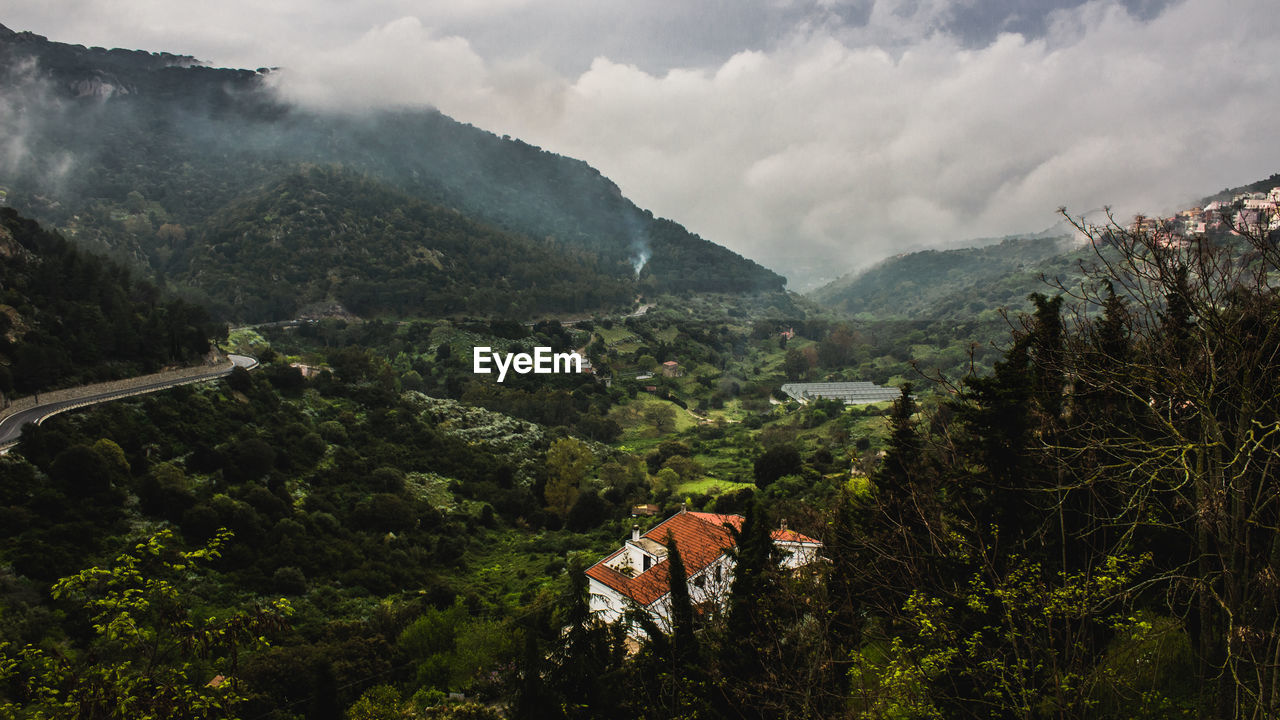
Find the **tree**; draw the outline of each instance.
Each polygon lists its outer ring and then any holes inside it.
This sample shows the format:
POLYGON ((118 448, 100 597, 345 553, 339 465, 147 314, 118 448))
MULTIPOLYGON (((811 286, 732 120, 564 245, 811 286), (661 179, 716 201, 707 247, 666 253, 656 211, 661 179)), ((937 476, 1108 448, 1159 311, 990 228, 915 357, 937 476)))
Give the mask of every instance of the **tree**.
POLYGON ((371 688, 363 693, 359 699, 348 709, 345 715, 347 720, 403 720, 406 716, 404 704, 399 693, 394 687, 387 685, 379 685, 371 688))
POLYGON ((777 634, 773 609, 777 568, 774 547, 764 509, 758 497, 752 496, 748 502, 741 528, 734 532, 735 543, 731 553, 734 559, 733 580, 730 589, 722 655, 724 704, 746 718, 763 717, 762 694, 767 686, 765 676, 768 671, 768 648, 777 634))
POLYGON ((643 412, 644 421, 653 426, 659 435, 664 435, 673 431, 676 425, 676 411, 672 406, 666 403, 655 403, 647 406, 643 412))
POLYGON ((84 653, 26 646, 20 650, 0 645, 0 679, 13 676, 23 690, 23 710, 35 717, 142 717, 179 719, 230 715, 242 697, 238 684, 240 650, 267 647, 266 635, 283 629, 291 610, 287 600, 279 599, 267 605, 211 617, 193 612, 184 582, 193 570, 216 560, 230 535, 224 531, 202 548, 186 552, 171 549, 172 533, 163 530, 140 543, 106 567, 92 567, 58 581, 51 590, 54 598, 80 603, 92 624, 91 640, 84 653))
POLYGON ((584 532, 595 528, 610 517, 612 508, 593 488, 580 493, 565 519, 565 527, 574 532, 584 532))
POLYGON ((845 324, 840 324, 823 340, 818 344, 817 358, 822 367, 835 368, 849 364, 854 359, 854 349, 857 344, 857 340, 851 328, 845 324))
POLYGON ((943 533, 937 493, 937 474, 926 458, 928 449, 915 420, 916 408, 910 384, 904 384, 901 395, 894 403, 889 416, 889 436, 885 458, 873 475, 873 486, 868 493, 856 494, 846 487, 834 512, 832 546, 833 573, 828 588, 838 609, 837 626, 859 631, 857 619, 849 614, 859 607, 890 617, 899 612, 910 593, 937 579, 938 568, 931 560, 942 554, 936 538, 943 533))
POLYGON ((669 530, 666 537, 671 615, 672 620, 673 654, 679 671, 686 674, 695 668, 699 654, 694 629, 694 611, 688 587, 686 569, 676 540, 669 530))
POLYGON ((692 457, 692 450, 688 445, 674 440, 667 440, 662 442, 656 450, 645 457, 645 463, 650 474, 657 474, 669 458, 676 456, 692 457))
POLYGON ((810 368, 809 360, 805 353, 798 348, 791 348, 786 353, 784 358, 783 369, 788 380, 796 381, 803 380, 809 372, 810 368))
POLYGON ((1234 227, 1236 233, 1182 241, 1163 223, 1142 219, 1125 227, 1113 221, 1100 228, 1073 221, 1092 243, 1095 260, 1078 298, 1110 309, 1100 320, 1086 319, 1068 340, 1064 365, 1085 393, 1081 410, 1102 399, 1120 412, 1079 416, 1053 450, 1064 458, 1088 452, 1097 463, 1063 465, 1065 485, 1097 511, 1094 526, 1086 532, 1095 545, 1137 543, 1153 552, 1155 573, 1192 639, 1202 697, 1214 699, 1214 713, 1223 718, 1267 714, 1280 703, 1280 635, 1272 630, 1280 621, 1271 578, 1280 549, 1274 529, 1280 516, 1280 490, 1274 470, 1280 439, 1280 315, 1274 278, 1280 269, 1280 250, 1260 227, 1234 227))
POLYGON ((755 481, 758 487, 762 488, 766 487, 782 477, 800 473, 803 468, 802 460, 796 447, 789 443, 784 443, 773 446, 767 450, 754 461, 753 470, 755 481))
POLYGON ((668 558, 660 567, 667 567, 667 605, 670 620, 663 626, 645 609, 637 608, 628 614, 629 618, 643 629, 648 638, 633 662, 633 680, 637 685, 639 707, 645 716, 667 718, 707 717, 710 713, 709 688, 700 658, 699 641, 694 632, 694 610, 689 592, 687 572, 674 537, 669 532, 667 538, 668 558))
POLYGON ((248 371, 242 367, 236 365, 227 377, 227 384, 231 389, 241 393, 247 393, 253 388, 253 380, 248 371))
POLYGON ((560 515, 562 518, 566 516, 578 497, 581 483, 594 459, 594 455, 586 444, 574 438, 562 438, 555 441, 547 452, 546 463, 548 477, 544 493, 548 508, 560 515))
POLYGON ((911 395, 913 388, 910 383, 904 383, 901 389, 901 395, 893 404, 889 417, 890 435, 885 459, 881 470, 877 475, 882 493, 900 492, 910 486, 916 479, 922 464, 923 442, 914 424, 915 403, 911 395))
POLYGON ((620 710, 623 700, 621 678, 626 653, 624 644, 625 626, 621 623, 607 624, 592 615, 590 608, 589 583, 586 573, 586 564, 579 555, 570 556, 567 573, 569 585, 562 603, 563 642, 550 654, 551 666, 547 675, 547 688, 556 698, 565 717, 578 718, 626 715, 620 710))
POLYGON ((691 457, 682 455, 673 455, 663 463, 663 468, 673 470, 679 477, 679 484, 694 482, 704 474, 704 469, 700 463, 691 457))

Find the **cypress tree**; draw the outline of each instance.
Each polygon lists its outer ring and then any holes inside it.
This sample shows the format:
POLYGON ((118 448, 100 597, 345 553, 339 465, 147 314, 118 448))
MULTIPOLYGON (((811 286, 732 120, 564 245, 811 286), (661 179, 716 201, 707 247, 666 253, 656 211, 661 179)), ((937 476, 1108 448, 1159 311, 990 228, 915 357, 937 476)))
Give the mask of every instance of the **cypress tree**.
POLYGON ((831 560, 831 572, 828 578, 826 596, 831 619, 830 627, 832 654, 829 682, 834 694, 843 697, 847 696, 849 681, 850 654, 862 641, 864 596, 867 591, 863 555, 860 551, 865 537, 866 520, 852 491, 846 487, 840 492, 823 553, 831 560))
POLYGON ((676 541, 669 530, 666 537, 668 551, 669 575, 673 644, 673 650, 678 666, 682 668, 696 664, 698 652, 694 632, 694 613, 688 586, 685 566, 676 541))
POLYGON ((771 536, 760 501, 754 495, 748 502, 742 527, 736 534, 734 577, 730 592, 723 657, 723 692, 728 714, 748 718, 760 716, 759 704, 753 699, 766 672, 764 657, 767 645, 775 636, 770 608, 773 597, 773 581, 775 553, 771 536))

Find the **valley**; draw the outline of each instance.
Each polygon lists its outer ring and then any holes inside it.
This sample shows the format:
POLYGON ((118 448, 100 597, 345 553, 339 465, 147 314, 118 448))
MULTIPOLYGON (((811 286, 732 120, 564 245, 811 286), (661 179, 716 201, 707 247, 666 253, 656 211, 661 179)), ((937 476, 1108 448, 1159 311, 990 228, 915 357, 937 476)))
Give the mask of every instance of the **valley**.
POLYGON ((636 205, 591 165, 418 108, 328 114, 289 103, 273 89, 273 70, 212 69, 185 55, 86 48, 0 27, 0 121, 11 139, 0 173, 0 396, 14 424, 38 401, 76 404, 26 426, 0 462, 0 717, 479 718, 997 718, 1268 717, 1280 702, 1276 471, 1280 418, 1276 175, 1172 215, 1013 236, 979 246, 903 253, 802 296, 780 274, 636 205), (592 597, 600 575, 632 594, 592 597))

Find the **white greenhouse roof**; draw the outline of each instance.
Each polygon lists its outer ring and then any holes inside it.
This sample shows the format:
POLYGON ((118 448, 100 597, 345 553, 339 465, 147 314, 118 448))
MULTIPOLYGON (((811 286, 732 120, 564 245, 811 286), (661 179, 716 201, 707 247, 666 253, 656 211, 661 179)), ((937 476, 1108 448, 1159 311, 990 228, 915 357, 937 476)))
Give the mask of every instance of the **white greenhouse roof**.
POLYGON ((854 382, 804 383, 788 383, 781 386, 782 391, 792 398, 802 403, 818 398, 839 400, 848 405, 893 401, 900 397, 901 391, 896 387, 883 387, 871 382, 854 382))

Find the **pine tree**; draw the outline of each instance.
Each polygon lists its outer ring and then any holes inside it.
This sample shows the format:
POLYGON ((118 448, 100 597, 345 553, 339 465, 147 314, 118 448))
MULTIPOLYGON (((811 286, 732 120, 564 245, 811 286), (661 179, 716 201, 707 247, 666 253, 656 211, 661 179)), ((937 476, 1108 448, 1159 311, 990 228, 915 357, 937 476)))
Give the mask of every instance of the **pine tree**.
POLYGON ((823 552, 831 562, 831 570, 826 583, 827 606, 830 617, 830 640, 832 649, 830 673, 831 685, 837 695, 845 696, 849 681, 850 653, 861 644, 864 619, 866 584, 863 580, 865 567, 861 562, 860 550, 865 537, 863 503, 856 499, 852 491, 846 486, 837 498, 823 552))
POLYGON ((1034 293, 1028 297, 1035 305, 1029 339, 1030 360, 1033 368, 1031 381, 1033 395, 1039 410, 1042 429, 1049 432, 1059 424, 1062 408, 1064 388, 1063 343, 1064 330, 1061 315, 1062 295, 1050 299, 1039 293, 1034 293))
POLYGON ((1025 491, 1029 474, 1030 417, 1032 385, 1028 340, 1025 335, 1015 339, 1003 360, 995 363, 992 376, 967 378, 958 400, 951 406, 959 423, 957 431, 961 475, 957 487, 961 513, 976 532, 985 532, 996 526, 1012 540, 1019 543, 1035 531, 1039 514, 1025 491))
POLYGON ((883 464, 876 476, 877 494, 887 500, 887 504, 897 508, 896 514, 900 514, 902 505, 908 502, 922 464, 923 442, 913 422, 913 417, 916 411, 915 403, 911 395, 912 387, 910 383, 904 383, 901 388, 901 395, 893 404, 889 417, 890 435, 883 464))

